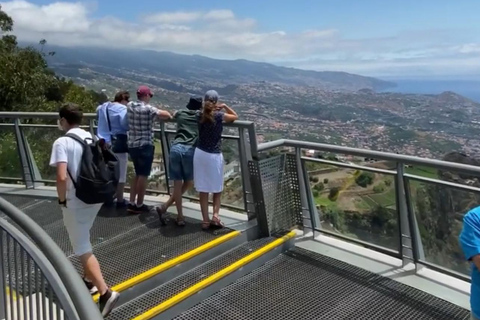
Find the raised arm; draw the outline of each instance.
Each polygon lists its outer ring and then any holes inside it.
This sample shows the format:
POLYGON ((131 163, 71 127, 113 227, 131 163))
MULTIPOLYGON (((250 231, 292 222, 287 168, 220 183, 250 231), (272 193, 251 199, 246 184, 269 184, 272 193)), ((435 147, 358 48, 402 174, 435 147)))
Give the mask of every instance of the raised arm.
POLYGON ((172 119, 172 115, 167 111, 166 110, 162 110, 158 108, 151 106, 150 107, 151 114, 157 117, 162 120, 165 120, 172 119))
POLYGON ((238 116, 236 112, 226 104, 222 104, 217 108, 220 110, 224 110, 225 112, 224 117, 224 121, 228 123, 228 122, 232 122, 236 120, 238 120, 238 116))
POLYGON ((172 119, 172 116, 168 111, 164 110, 158 110, 157 115, 160 119, 165 120, 172 119))

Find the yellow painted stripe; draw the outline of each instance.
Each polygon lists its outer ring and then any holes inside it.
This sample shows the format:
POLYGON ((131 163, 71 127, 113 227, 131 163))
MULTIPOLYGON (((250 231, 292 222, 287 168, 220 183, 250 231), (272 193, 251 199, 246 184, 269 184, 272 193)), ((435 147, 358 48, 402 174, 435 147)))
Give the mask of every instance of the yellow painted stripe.
MULTIPOLYGON (((232 232, 217 238, 198 247, 190 251, 172 259, 140 274, 123 282, 112 287, 111 289, 117 292, 121 292, 126 290, 154 276, 171 268, 196 256, 225 242, 238 236, 242 233, 238 231, 232 231, 232 232)), ((93 298, 95 302, 98 302, 99 296, 97 293, 93 298)))
POLYGON ((286 235, 273 241, 259 249, 232 264, 207 278, 199 282, 174 296, 142 314, 131 320, 147 320, 161 313, 212 284, 237 270, 270 251, 284 243, 297 235, 293 230, 286 235))
MULTIPOLYGON (((8 286, 6 286, 6 290, 5 291, 6 295, 11 297, 15 302, 17 299, 17 292, 13 289, 12 289, 8 286)), ((19 294, 19 298, 22 298, 21 294, 20 296, 19 294)))

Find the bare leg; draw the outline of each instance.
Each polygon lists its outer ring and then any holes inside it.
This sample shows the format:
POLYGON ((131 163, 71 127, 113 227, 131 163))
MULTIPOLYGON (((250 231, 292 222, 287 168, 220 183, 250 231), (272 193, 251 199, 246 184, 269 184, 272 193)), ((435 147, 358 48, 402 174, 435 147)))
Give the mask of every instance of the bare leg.
POLYGON ((137 181, 136 187, 137 199, 137 205, 142 205, 144 200, 145 192, 146 194, 147 185, 147 181, 148 177, 146 176, 138 176, 137 181))
POLYGON ((98 261, 95 256, 91 253, 87 253, 79 257, 81 263, 83 267, 86 278, 90 280, 97 288, 101 296, 107 292, 108 288, 102 275, 98 261))
POLYGON ((200 204, 203 221, 202 225, 210 222, 208 211, 208 193, 200 192, 199 194, 200 204))
POLYGON ((219 192, 221 193, 214 193, 213 196, 213 217, 217 217, 218 219, 219 213, 221 202, 221 194, 223 193, 219 192))
POLYGON ((124 201, 124 191, 125 183, 118 183, 117 190, 116 194, 117 202, 120 203, 124 201))
MULTIPOLYGON (((182 196, 193 184, 193 182, 191 181, 187 181, 177 187, 177 185, 174 185, 174 192, 173 196, 175 201, 178 215, 178 220, 182 220, 184 219, 183 215, 182 196)), ((207 206, 208 204, 208 199, 207 201, 207 206)), ((207 211, 208 213, 208 208, 207 211)))
POLYGON ((136 176, 134 176, 131 181, 130 188, 130 203, 133 204, 135 203, 135 201, 137 194, 137 185, 138 177, 136 176))

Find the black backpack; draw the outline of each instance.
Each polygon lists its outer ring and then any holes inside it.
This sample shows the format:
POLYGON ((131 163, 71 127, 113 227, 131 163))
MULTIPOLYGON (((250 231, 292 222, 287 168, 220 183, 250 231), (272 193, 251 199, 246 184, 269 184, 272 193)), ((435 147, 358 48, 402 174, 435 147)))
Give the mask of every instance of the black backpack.
POLYGON ((69 133, 64 136, 74 139, 83 145, 83 152, 82 157, 78 171, 78 175, 75 180, 68 170, 68 173, 76 190, 75 197, 88 204, 93 204, 104 203, 112 200, 115 194, 119 179, 119 164, 118 159, 114 153, 109 149, 103 148, 100 141, 94 137, 83 140, 77 135, 69 133), (86 140, 92 140, 91 144, 86 140))

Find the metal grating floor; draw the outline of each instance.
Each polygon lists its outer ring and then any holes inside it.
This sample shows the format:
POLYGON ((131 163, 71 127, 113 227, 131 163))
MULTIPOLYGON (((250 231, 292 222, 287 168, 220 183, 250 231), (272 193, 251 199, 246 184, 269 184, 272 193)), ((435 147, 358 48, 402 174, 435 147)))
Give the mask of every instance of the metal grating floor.
POLYGON ((334 259, 299 248, 280 255, 199 304, 175 318, 175 320, 218 319, 224 320, 243 319, 259 320, 278 319, 397 319, 447 320, 470 319, 469 311, 406 285, 334 259))
MULTIPOLYGON (((182 228, 176 227, 173 222, 161 227, 156 213, 137 215, 132 215, 123 210, 102 207, 91 230, 91 240, 95 254, 100 263, 105 279, 109 285, 115 285, 173 258, 231 231, 226 229, 209 232, 202 231, 199 221, 187 220, 187 225, 182 228)), ((1 195, 8 201, 16 205, 41 226, 42 226, 66 254, 76 267, 80 268, 79 260, 73 255, 67 232, 64 226, 61 211, 56 201, 49 199, 37 199, 23 196, 1 195)))
MULTIPOLYGON (((121 306, 113 311, 108 318, 110 320, 126 320, 131 319, 143 313, 200 281, 208 277, 249 254, 253 251, 263 246, 272 240, 272 238, 265 238, 251 241, 232 250, 168 282, 161 286, 156 288, 121 306)), ((198 320, 203 318, 194 318, 198 320)))

